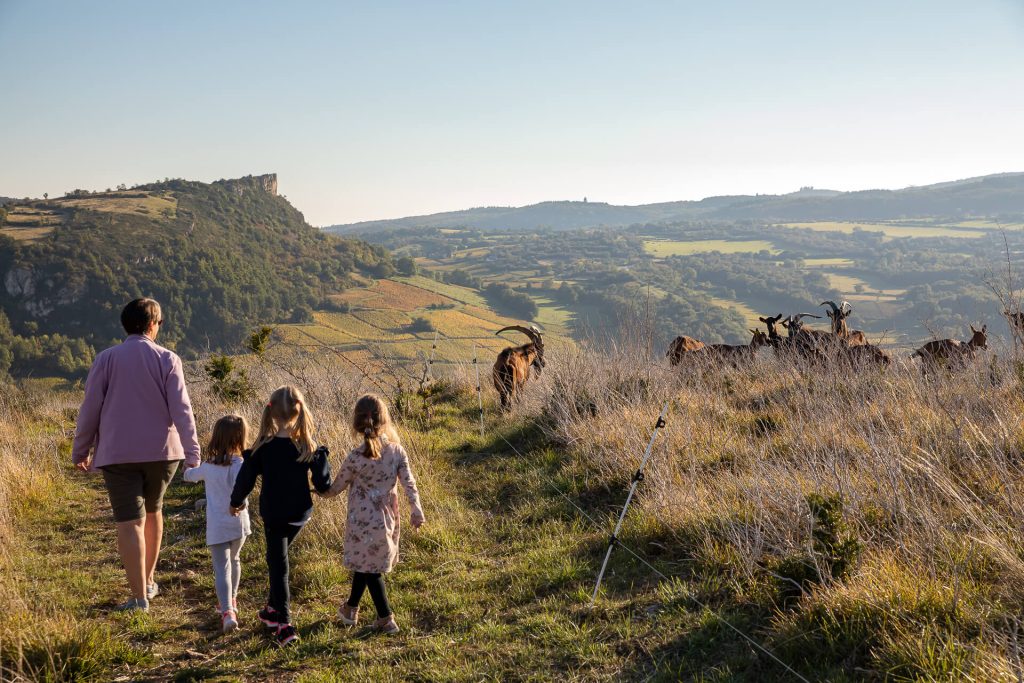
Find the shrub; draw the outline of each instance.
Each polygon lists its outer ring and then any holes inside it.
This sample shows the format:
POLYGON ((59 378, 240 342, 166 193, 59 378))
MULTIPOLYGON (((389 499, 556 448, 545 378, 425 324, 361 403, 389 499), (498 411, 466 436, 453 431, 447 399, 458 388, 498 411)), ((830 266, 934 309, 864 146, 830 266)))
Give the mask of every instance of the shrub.
POLYGON ((224 355, 216 355, 211 357, 204 367, 207 376, 211 381, 214 394, 222 399, 230 401, 241 401, 254 395, 254 390, 248 379, 246 372, 237 368, 233 359, 224 355))
POLYGON ((784 602, 788 603, 819 584, 845 578, 856 563, 864 547, 850 532, 843 513, 843 501, 838 494, 824 496, 812 492, 805 499, 810 511, 812 520, 812 541, 810 554, 799 554, 786 557, 778 563, 776 572, 781 584, 781 593, 784 602))
POLYGON ((422 317, 415 317, 412 321, 406 328, 406 331, 413 333, 423 333, 434 332, 436 329, 433 323, 429 319, 422 317))

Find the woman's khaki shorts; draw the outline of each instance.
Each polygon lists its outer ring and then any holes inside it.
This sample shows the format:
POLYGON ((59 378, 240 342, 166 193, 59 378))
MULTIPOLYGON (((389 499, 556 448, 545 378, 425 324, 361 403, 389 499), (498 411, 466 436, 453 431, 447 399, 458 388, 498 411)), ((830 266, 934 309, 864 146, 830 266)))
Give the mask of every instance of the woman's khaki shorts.
POLYGON ((178 461, 157 461, 155 462, 129 463, 108 465, 101 468, 113 512, 115 522, 129 522, 141 519, 148 513, 161 511, 165 490, 178 468, 178 461))

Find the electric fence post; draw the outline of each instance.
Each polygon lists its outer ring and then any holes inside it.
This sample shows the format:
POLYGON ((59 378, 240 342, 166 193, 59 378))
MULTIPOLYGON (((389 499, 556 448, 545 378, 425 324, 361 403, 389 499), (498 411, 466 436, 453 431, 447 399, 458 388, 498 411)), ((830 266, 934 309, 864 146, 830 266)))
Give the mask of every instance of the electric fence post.
POLYGON ((435 330, 435 335, 433 341, 429 358, 427 362, 427 376, 432 382, 434 378, 433 373, 433 367, 438 340, 439 331, 435 330))
POLYGON ((604 575, 614 548, 618 541, 618 536, 629 507, 640 482, 644 481, 644 469, 653 450, 655 440, 660 430, 666 426, 665 418, 671 401, 666 400, 655 425, 651 437, 639 466, 633 477, 628 495, 612 534, 609 539, 606 554, 600 570, 590 604, 592 608, 596 601, 604 575))
POLYGON ((482 398, 482 389, 480 381, 479 365, 478 361, 477 346, 476 342, 473 343, 473 362, 475 373, 476 389, 478 396, 480 431, 481 438, 484 438, 484 414, 482 398))

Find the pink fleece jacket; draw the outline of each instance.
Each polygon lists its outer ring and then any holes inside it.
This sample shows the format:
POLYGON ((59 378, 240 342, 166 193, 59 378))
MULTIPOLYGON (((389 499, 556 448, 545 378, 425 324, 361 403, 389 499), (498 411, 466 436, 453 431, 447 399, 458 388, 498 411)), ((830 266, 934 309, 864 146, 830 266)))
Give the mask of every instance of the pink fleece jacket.
POLYGON ((97 355, 86 380, 85 395, 78 417, 71 459, 76 464, 86 461, 94 448, 92 469, 114 464, 162 461, 185 460, 188 467, 199 466, 200 452, 194 418, 179 357, 143 335, 129 335, 122 344, 107 349, 97 355))

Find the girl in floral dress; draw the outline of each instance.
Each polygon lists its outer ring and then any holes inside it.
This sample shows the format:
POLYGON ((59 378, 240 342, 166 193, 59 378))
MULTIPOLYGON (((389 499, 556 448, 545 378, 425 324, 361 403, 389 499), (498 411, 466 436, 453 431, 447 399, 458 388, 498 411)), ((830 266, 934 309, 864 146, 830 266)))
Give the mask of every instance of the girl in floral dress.
POLYGON ((368 589, 378 615, 373 627, 385 633, 397 633, 399 629, 387 599, 383 575, 391 571, 399 559, 399 542, 400 532, 398 486, 400 481, 411 507, 411 524, 417 530, 425 521, 416 484, 406 452, 400 444, 386 405, 377 395, 365 395, 356 402, 352 423, 354 433, 364 438, 363 443, 348 454, 334 482, 324 497, 333 497, 348 489, 348 507, 344 549, 344 566, 353 571, 352 588, 349 599, 338 608, 339 621, 351 626, 357 624, 359 601, 368 589))

